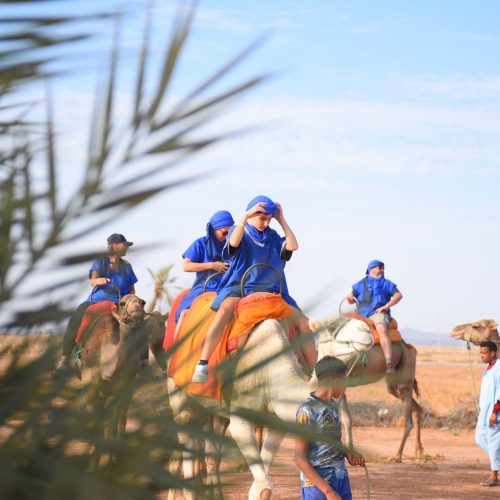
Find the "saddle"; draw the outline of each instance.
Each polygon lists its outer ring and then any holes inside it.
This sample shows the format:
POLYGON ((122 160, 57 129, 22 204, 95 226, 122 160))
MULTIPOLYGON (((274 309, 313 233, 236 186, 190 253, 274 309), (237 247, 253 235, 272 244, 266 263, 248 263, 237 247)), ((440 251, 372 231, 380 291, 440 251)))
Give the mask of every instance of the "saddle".
MULTIPOLYGON (((343 316, 350 318, 356 319, 362 321, 368 325, 372 334, 374 338, 374 344, 380 344, 380 337, 378 332, 374 324, 370 319, 360 315, 360 314, 353 312, 343 313, 343 316)), ((392 343, 398 343, 403 341, 402 336, 398 328, 397 321, 393 318, 391 318, 388 333, 392 343)))
POLYGON ((76 336, 75 342, 77 345, 84 344, 88 338, 94 324, 100 317, 110 315, 118 309, 115 303, 110 301, 102 301, 89 306, 85 312, 76 336))
MULTIPOLYGON (((175 339, 171 338, 170 332, 167 324, 164 346, 170 344, 176 348, 169 362, 169 376, 173 377, 175 384, 190 393, 215 399, 221 399, 223 382, 221 375, 214 369, 243 347, 255 325, 267 319, 284 320, 288 330, 293 336, 295 332, 290 320, 286 321, 291 315, 293 309, 280 295, 262 292, 252 294, 241 299, 236 305, 233 320, 227 325, 215 350, 209 360, 209 377, 207 382, 192 384, 191 380, 195 366, 201 355, 202 346, 209 326, 216 313, 210 308, 216 296, 216 292, 205 292, 196 298, 182 324, 175 339)), ((175 312, 171 311, 170 317, 175 316, 175 312)))

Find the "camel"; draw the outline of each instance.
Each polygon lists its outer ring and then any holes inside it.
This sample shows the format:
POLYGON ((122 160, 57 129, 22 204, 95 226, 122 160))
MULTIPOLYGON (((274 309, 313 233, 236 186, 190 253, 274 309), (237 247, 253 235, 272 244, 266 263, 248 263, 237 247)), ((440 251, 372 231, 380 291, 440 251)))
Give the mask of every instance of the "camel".
POLYGON ((494 320, 488 319, 482 319, 472 323, 462 324, 455 327, 450 334, 454 339, 470 342, 475 345, 479 345, 481 341, 491 340, 500 346, 500 337, 497 328, 497 324, 494 320))
MULTIPOLYGON (((82 383, 86 389, 85 398, 85 409, 95 422, 96 443, 99 443, 99 435, 102 429, 105 439, 116 440, 124 430, 127 409, 133 395, 134 379, 140 368, 142 352, 148 348, 148 339, 155 345, 160 334, 164 329, 164 318, 160 315, 152 315, 147 319, 144 310, 145 301, 134 295, 125 295, 120 301, 116 312, 98 318, 83 348, 81 358, 81 375, 82 383)), ((98 466, 101 456, 100 445, 96 444, 92 453, 91 468, 98 466)), ((112 461, 114 457, 108 457, 108 461, 112 461)))
MULTIPOLYGON (((238 446, 250 467, 254 480, 249 492, 249 499, 266 499, 271 497, 273 489, 268 473, 270 466, 284 436, 274 430, 267 430, 261 450, 257 444, 255 425, 247 417, 250 412, 268 412, 287 422, 294 422, 297 408, 317 386, 317 380, 314 375, 310 378, 305 375, 292 351, 284 329, 279 321, 268 319, 256 326, 236 361, 233 388, 230 396, 229 409, 217 407, 217 401, 191 397, 174 385, 173 379, 168 378, 168 390, 173 414, 178 422, 185 422, 195 415, 200 415, 201 408, 211 406, 211 410, 230 416, 229 428, 232 437, 238 446)), ((368 351, 373 346, 373 337, 368 326, 363 321, 336 316, 323 323, 311 322, 311 326, 316 332, 319 359, 327 355, 335 356, 350 364, 355 357, 368 351)), ((405 411, 405 425, 401 444, 395 457, 395 461, 401 461, 402 451, 412 426, 411 411, 417 414, 417 456, 421 455, 423 450, 420 440, 420 407, 411 396, 416 385, 415 378, 416 352, 414 348, 393 344, 397 371, 391 384, 391 392, 403 399, 405 411)), ((368 352, 368 364, 362 369, 360 363, 354 368, 352 384, 370 383, 385 375, 385 360, 379 345, 368 352)), ((179 436, 181 443, 187 451, 183 466, 184 478, 193 477, 193 462, 189 451, 194 449, 187 433, 179 436)), ((347 446, 352 446, 351 418, 345 400, 341 405, 347 446)), ((207 472, 215 476, 216 461, 212 460, 212 470, 207 462, 207 472)), ((192 492, 185 490, 184 494, 187 499, 194 498, 192 492)))
MULTIPOLYGON (((299 365, 294 354, 290 351, 287 337, 281 324, 275 320, 266 320, 255 328, 237 361, 229 406, 229 428, 231 435, 247 461, 254 478, 249 494, 249 499, 270 499, 274 488, 267 474, 284 435, 268 428, 261 450, 257 444, 255 425, 246 417, 253 412, 268 412, 287 422, 294 422, 297 408, 318 385, 314 374, 310 379, 305 375, 299 365)), ((379 345, 371 348, 373 339, 368 327, 363 321, 336 316, 323 323, 311 322, 311 328, 315 329, 318 343, 318 360, 327 355, 336 356, 351 366, 354 359, 367 353, 366 365, 358 361, 351 374, 349 386, 353 386, 371 383, 385 376, 385 358, 379 345)), ((412 396, 414 390, 418 394, 415 376, 416 352, 414 348, 403 343, 394 343, 393 350, 396 372, 388 383, 389 392, 403 401, 405 419, 402 439, 394 460, 401 463, 403 448, 413 425, 412 412, 416 417, 416 456, 421 457, 423 453, 420 431, 421 408, 412 396)), ((172 379, 168 379, 170 400, 175 417, 182 420, 188 418, 187 412, 193 412, 193 399, 174 386, 172 379)), ((345 399, 340 406, 347 446, 352 447, 351 417, 345 399)), ((191 460, 183 464, 185 477, 191 477, 193 465, 191 460)), ((186 498, 194 498, 190 492, 184 491, 186 498)), ((183 442, 189 449, 189 442, 183 442)), ((205 405, 209 401, 200 401, 205 405)))

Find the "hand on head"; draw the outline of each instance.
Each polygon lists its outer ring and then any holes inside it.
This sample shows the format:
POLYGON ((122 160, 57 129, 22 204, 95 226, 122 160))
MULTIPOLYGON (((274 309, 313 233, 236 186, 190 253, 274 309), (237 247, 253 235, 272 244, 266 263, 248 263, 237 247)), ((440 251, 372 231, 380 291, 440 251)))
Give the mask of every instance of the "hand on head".
POLYGON ((248 210, 246 213, 247 217, 250 218, 260 212, 262 213, 266 213, 266 202, 259 202, 248 210))

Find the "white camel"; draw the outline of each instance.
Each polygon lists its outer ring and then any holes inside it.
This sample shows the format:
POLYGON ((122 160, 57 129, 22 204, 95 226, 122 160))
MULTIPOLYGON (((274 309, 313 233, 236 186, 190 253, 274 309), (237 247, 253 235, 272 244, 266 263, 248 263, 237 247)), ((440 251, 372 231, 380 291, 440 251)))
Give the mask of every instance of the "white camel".
MULTIPOLYGON (((254 479, 248 497, 252 500, 271 498, 273 487, 269 477, 269 470, 284 435, 272 429, 267 429, 261 450, 257 443, 255 424, 247 419, 248 411, 270 413, 287 422, 294 422, 297 408, 317 386, 317 378, 310 378, 305 375, 292 351, 284 329, 278 321, 270 319, 261 323, 254 329, 236 362, 233 388, 230 397, 229 409, 218 409, 229 414, 230 422, 229 427, 231 435, 248 463, 254 479)), ((314 323, 317 332, 318 360, 327 355, 338 357, 348 364, 357 355, 370 349, 373 345, 373 337, 368 326, 362 321, 336 316, 321 324, 314 323)), ((170 377, 168 383, 170 402, 176 421, 183 422, 200 413, 193 405, 192 398, 175 386, 170 377)), ((194 471, 192 455, 186 453, 183 462, 184 478, 193 477, 194 471)), ((348 444, 352 444, 350 415, 343 406, 343 420, 348 444)), ((186 450, 194 450, 194 444, 187 433, 178 436, 186 450)), ((212 466, 207 462, 207 473, 209 478, 216 479, 217 460, 212 460, 212 466)), ((215 403, 205 398, 195 398, 205 407, 215 403)), ((195 498, 191 492, 185 489, 184 494, 187 499, 195 498)), ((209 454, 217 452, 209 449, 209 454)))

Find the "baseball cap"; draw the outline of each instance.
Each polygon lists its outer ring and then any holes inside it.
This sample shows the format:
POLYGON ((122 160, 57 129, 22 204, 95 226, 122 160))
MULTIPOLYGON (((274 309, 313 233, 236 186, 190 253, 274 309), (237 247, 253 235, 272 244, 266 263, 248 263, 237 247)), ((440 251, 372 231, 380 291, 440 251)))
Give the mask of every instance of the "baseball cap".
POLYGON ((128 246, 132 246, 134 242, 127 241, 127 240, 123 234, 116 233, 112 233, 107 239, 108 246, 109 245, 119 243, 124 243, 128 245, 128 246))

